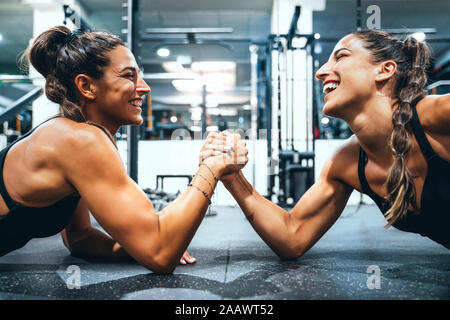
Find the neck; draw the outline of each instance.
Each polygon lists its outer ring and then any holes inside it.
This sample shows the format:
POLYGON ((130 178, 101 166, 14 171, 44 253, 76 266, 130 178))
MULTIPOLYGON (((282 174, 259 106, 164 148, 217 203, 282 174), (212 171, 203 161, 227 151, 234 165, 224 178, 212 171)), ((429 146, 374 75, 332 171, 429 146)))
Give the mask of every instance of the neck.
POLYGON ((392 124, 392 112, 394 104, 394 100, 384 95, 375 95, 364 103, 362 107, 356 108, 349 108, 349 110, 360 110, 357 114, 349 116, 349 119, 344 119, 347 123, 352 131, 357 137, 361 146, 370 158, 381 164, 389 165, 392 161, 391 157, 385 157, 391 154, 389 143, 391 135, 393 129, 392 124))
POLYGON ((90 110, 95 110, 95 108, 86 107, 88 108, 84 108, 84 113, 86 116, 86 120, 100 125, 107 129, 111 134, 113 136, 116 134, 121 126, 120 124, 116 124, 115 122, 103 115, 96 112, 90 112, 90 110))

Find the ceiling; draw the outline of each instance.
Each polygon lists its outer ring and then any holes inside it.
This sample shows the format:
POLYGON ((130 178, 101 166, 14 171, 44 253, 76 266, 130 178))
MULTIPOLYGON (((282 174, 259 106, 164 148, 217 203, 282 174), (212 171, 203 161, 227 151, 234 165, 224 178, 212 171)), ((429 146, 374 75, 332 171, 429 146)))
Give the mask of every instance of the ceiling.
MULTIPOLYGON (((273 0, 192 0, 188 1, 172 0, 141 0, 140 17, 138 24, 141 35, 150 36, 144 32, 146 28, 232 28, 234 32, 222 34, 197 35, 196 39, 222 40, 224 43, 183 45, 179 43, 187 37, 182 34, 173 36, 163 35, 151 35, 155 40, 141 42, 138 54, 144 66, 144 72, 163 72, 161 62, 174 60, 181 55, 190 57, 192 61, 227 60, 236 62, 237 68, 236 85, 248 86, 250 77, 250 64, 249 43, 254 42, 265 42, 270 32, 270 23, 273 0), (173 53, 164 59, 156 54, 156 49, 168 41, 173 43, 167 45, 173 53), (232 38, 235 41, 225 41, 232 38)), ((381 10, 381 27, 390 29, 397 28, 437 28, 437 33, 429 36, 450 38, 450 0, 362 0, 362 8, 372 5, 378 5, 381 10)), ((3 36, 0 46, 0 73, 18 73, 17 59, 26 47, 32 37, 33 19, 32 7, 23 4, 23 0, 0 0, 0 32, 3 36)), ((325 11, 315 12, 313 18, 313 30, 322 36, 320 41, 322 53, 317 56, 321 64, 327 59, 337 39, 354 30, 356 25, 356 0, 327 0, 325 11)), ((126 13, 126 9, 122 7, 122 0, 79 0, 87 15, 86 19, 93 28, 99 30, 106 30, 120 35, 127 23, 121 19, 126 13)), ((450 41, 431 43, 435 55, 439 56, 450 49, 450 41)), ((363 10, 362 19, 364 25, 369 15, 363 10)), ((152 83, 157 88, 159 84, 152 83)))

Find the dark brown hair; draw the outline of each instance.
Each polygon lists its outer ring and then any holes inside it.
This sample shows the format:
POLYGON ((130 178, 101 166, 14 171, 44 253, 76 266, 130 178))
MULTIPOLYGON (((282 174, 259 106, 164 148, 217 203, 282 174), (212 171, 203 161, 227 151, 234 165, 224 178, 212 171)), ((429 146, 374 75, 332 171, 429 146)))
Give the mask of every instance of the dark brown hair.
POLYGON ((36 70, 44 76, 46 80, 45 87, 45 93, 49 100, 60 105, 62 116, 78 122, 86 122, 96 126, 103 130, 110 138, 114 142, 110 132, 100 125, 95 123, 87 122, 80 106, 80 98, 79 93, 74 81, 75 77, 79 74, 84 74, 96 79, 101 79, 103 75, 103 69, 109 65, 110 61, 108 57, 108 53, 115 48, 124 44, 120 38, 106 32, 81 32, 77 31, 73 33, 70 29, 64 26, 57 26, 45 31, 38 36, 27 50, 24 55, 36 70))
POLYGON ((391 226, 406 213, 410 204, 416 209, 416 192, 412 175, 406 165, 405 155, 411 150, 412 140, 408 130, 412 116, 412 106, 427 94, 423 87, 427 84, 426 71, 430 62, 430 50, 426 44, 418 41, 412 37, 407 37, 402 41, 388 33, 376 30, 364 30, 353 33, 364 42, 363 46, 371 52, 375 63, 390 60, 396 61, 397 69, 395 76, 395 86, 393 94, 396 101, 392 117, 393 129, 389 142, 394 159, 394 163, 390 169, 387 181, 387 199, 391 208, 384 214, 388 222, 387 227, 391 226))

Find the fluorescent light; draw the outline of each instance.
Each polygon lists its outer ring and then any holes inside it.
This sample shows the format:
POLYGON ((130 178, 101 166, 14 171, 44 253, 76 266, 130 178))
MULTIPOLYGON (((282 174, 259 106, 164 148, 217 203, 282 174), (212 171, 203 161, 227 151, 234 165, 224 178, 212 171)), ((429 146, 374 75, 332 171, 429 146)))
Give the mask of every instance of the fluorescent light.
POLYGON ((425 41, 426 37, 426 34, 423 32, 416 32, 411 35, 411 37, 415 38, 418 42, 422 42, 425 41))
POLYGON ((194 132, 199 132, 201 131, 201 127, 199 126, 192 126, 191 125, 190 130, 194 132))
POLYGON ((200 81, 196 80, 174 80, 173 79, 172 84, 176 89, 177 90, 181 92, 197 92, 202 90, 202 84, 200 81))
POLYGON ((214 101, 210 101, 212 102, 207 102, 206 105, 207 108, 214 108, 218 106, 218 103, 214 101))
POLYGON ((165 71, 169 73, 180 73, 188 71, 183 67, 184 66, 176 61, 167 61, 162 63, 162 66, 165 71))
POLYGON ((166 57, 170 55, 170 50, 166 48, 162 47, 164 48, 160 48, 157 50, 157 54, 161 57, 166 57))
POLYGON ((191 65, 191 69, 196 72, 235 72, 236 67, 236 63, 232 61, 202 61, 200 62, 193 62, 191 65))
POLYGON ((188 65, 192 63, 192 60, 190 56, 187 56, 181 55, 177 57, 177 62, 182 65, 184 65, 182 64, 188 65))
POLYGON ((2 41, 3 40, 3 36, 0 32, 0 41, 2 41))
POLYGON ((232 116, 237 116, 238 114, 238 110, 234 108, 219 108, 221 107, 217 108, 208 109, 208 114, 211 115, 232 116))
POLYGON ((218 131, 218 126, 209 126, 205 129, 208 131, 218 131))

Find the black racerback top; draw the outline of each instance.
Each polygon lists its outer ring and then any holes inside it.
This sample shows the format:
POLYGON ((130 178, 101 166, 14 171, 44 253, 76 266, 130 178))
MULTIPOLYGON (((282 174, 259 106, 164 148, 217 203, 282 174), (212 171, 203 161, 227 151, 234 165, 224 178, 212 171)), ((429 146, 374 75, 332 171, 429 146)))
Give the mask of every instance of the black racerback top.
MULTIPOLYGON (((405 216, 395 222, 393 226, 399 230, 416 233, 429 238, 443 245, 450 249, 450 162, 440 157, 435 153, 426 137, 418 117, 415 105, 412 105, 413 116, 410 122, 413 131, 422 152, 427 162, 428 169, 424 183, 420 202, 421 208, 419 212, 408 211, 405 216)), ((360 150, 358 169, 358 173, 363 193, 368 195, 377 205, 382 212, 386 213, 389 208, 389 202, 378 195, 370 188, 365 175, 365 165, 367 161, 367 155, 361 147, 360 150)))
POLYGON ((43 207, 26 207, 16 202, 11 198, 6 189, 3 178, 3 170, 5 158, 8 151, 14 144, 30 135, 37 127, 36 127, 0 151, 0 193, 3 199, 10 210, 6 215, 0 215, 0 257, 12 251, 22 247, 33 238, 39 238, 51 236, 57 234, 65 228, 71 220, 81 196, 69 196, 49 206, 43 207))

